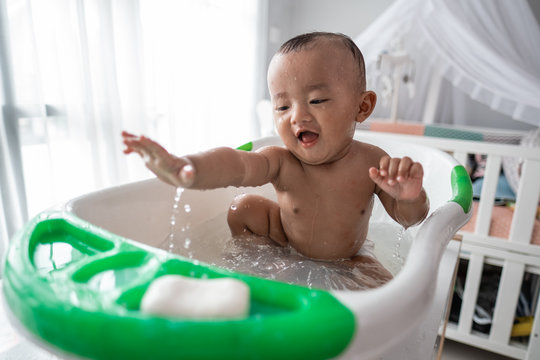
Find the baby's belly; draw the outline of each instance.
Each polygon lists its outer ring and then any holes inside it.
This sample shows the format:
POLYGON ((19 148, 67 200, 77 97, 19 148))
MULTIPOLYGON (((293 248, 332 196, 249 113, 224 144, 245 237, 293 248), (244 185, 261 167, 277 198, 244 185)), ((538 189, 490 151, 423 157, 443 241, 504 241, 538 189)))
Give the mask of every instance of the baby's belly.
POLYGON ((294 248, 302 254, 308 257, 316 259, 326 259, 330 260, 350 258, 357 254, 366 239, 368 227, 368 222, 364 219, 359 219, 355 222, 345 224, 338 219, 327 219, 327 221, 320 220, 313 222, 302 222, 298 221, 289 222, 285 220, 283 224, 290 244, 294 248))

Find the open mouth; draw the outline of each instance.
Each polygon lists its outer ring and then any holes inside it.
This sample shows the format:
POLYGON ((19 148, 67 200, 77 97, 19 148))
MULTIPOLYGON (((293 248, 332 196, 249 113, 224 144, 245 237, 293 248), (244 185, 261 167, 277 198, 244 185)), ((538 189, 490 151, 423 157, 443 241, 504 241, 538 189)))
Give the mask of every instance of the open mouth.
POLYGON ((298 134, 298 138, 303 145, 306 146, 311 145, 315 143, 319 136, 319 134, 309 131, 303 131, 298 134))

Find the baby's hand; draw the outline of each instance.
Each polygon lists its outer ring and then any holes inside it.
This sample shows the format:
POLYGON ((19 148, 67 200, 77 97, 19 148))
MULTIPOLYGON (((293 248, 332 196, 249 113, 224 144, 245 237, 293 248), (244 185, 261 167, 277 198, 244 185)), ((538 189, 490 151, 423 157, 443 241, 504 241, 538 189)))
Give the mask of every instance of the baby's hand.
POLYGON ((152 171, 159 179, 171 185, 176 186, 188 187, 193 183, 195 172, 191 162, 186 158, 180 158, 171 154, 158 143, 144 136, 136 136, 123 130, 122 134, 123 142, 126 146, 123 152, 129 154, 134 152, 139 154, 145 162, 146 167, 152 171))
POLYGON ((384 191, 397 200, 414 200, 419 196, 422 190, 423 168, 421 164, 417 162, 413 162, 412 159, 406 156, 402 158, 390 158, 387 154, 380 159, 379 170, 372 166, 369 170, 370 178, 384 191))

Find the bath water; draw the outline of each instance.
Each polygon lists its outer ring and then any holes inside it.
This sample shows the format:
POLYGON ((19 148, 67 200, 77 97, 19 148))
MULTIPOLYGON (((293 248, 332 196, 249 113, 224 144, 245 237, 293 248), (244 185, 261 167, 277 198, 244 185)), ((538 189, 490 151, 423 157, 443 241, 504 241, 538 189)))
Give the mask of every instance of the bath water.
MULTIPOLYGON (((227 216, 226 211, 200 224, 191 224, 190 218, 191 206, 180 201, 183 190, 177 190, 171 218, 171 232, 165 240, 161 248, 179 255, 238 272, 251 274, 257 276, 310 287, 326 289, 357 289, 381 285, 380 281, 369 276, 347 261, 324 261, 307 258, 290 247, 282 247, 267 243, 256 237, 240 239, 232 238, 226 220, 227 216)), ((398 225, 371 223, 367 239, 373 240, 375 257, 394 275, 398 273, 404 263, 400 253, 401 243, 410 244, 410 236, 398 225)))

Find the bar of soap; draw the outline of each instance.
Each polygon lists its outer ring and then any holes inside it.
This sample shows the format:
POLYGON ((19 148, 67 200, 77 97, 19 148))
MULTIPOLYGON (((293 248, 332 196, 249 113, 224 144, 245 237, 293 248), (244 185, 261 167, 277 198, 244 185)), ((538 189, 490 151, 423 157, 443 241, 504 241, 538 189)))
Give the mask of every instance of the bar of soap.
POLYGON ((177 275, 166 275, 158 278, 152 282, 142 298, 140 309, 143 313, 170 317, 210 319, 215 318, 245 318, 249 312, 250 296, 249 287, 242 281, 230 278, 206 279, 191 278, 177 275))

